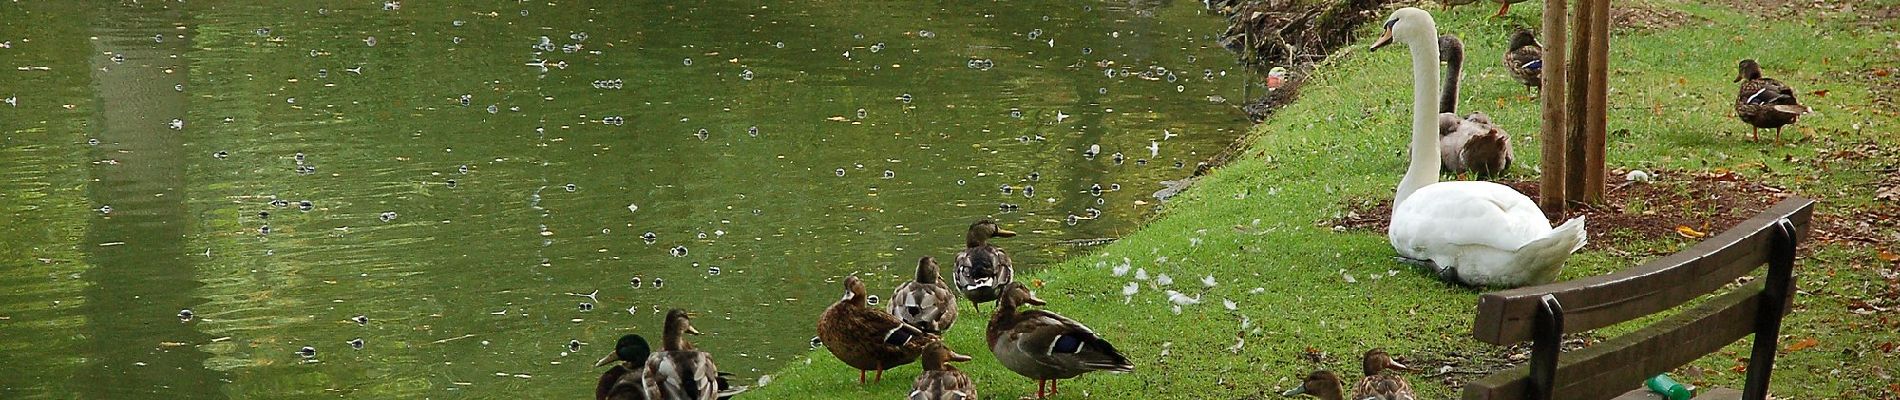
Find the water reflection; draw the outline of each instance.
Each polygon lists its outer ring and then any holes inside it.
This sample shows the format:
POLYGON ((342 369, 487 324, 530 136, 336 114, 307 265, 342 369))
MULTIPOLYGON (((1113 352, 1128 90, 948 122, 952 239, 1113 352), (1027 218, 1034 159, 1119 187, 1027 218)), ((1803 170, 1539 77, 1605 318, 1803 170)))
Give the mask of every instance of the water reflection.
POLYGON ((1232 141, 1245 121, 1231 108, 1205 99, 1237 95, 1245 81, 1223 75, 1231 59, 1203 38, 1222 25, 1192 3, 743 5, 502 3, 473 6, 399 3, 219 4, 142 2, 92 6, 64 3, 4 3, 0 28, 1 54, 28 69, 0 72, 0 120, 3 205, 16 222, 0 229, 6 251, 0 307, 0 363, 29 373, 0 375, 0 397, 191 398, 276 396, 423 397, 463 391, 578 397, 599 371, 587 367, 621 333, 657 334, 663 308, 699 311, 700 346, 717 352, 721 366, 749 380, 806 353, 814 315, 836 297, 837 279, 852 273, 885 290, 909 275, 908 259, 956 252, 969 221, 992 217, 1025 234, 1005 245, 1030 270, 1076 251, 1060 241, 1117 237, 1152 213, 1155 182, 1181 178, 1232 141))

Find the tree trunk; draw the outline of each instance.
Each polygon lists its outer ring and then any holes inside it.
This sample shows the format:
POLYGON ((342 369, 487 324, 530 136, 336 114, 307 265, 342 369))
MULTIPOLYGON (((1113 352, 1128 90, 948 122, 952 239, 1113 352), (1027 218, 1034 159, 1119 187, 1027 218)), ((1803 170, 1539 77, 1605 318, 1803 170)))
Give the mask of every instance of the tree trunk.
POLYGON ((1565 124, 1564 184, 1565 210, 1584 201, 1586 164, 1587 130, 1589 124, 1588 101, 1592 87, 1588 84, 1597 78, 1591 74, 1591 67, 1596 63, 1589 50, 1591 44, 1596 41, 1595 26, 1590 10, 1591 4, 1602 0, 1575 0, 1570 24, 1574 35, 1570 39, 1566 79, 1565 124))
POLYGON ((1593 38, 1589 47, 1591 62, 1588 67, 1590 75, 1588 104, 1589 114, 1586 124, 1587 143, 1585 149, 1585 161, 1584 201, 1599 205, 1605 201, 1606 184, 1607 100, 1607 70, 1611 20, 1609 14, 1610 0, 1591 0, 1589 10, 1593 20, 1592 28, 1593 38))
POLYGON ((1542 36, 1544 40, 1540 90, 1541 111, 1543 120, 1540 131, 1542 154, 1539 204, 1542 209, 1548 212, 1554 211, 1560 213, 1565 210, 1564 195, 1566 128, 1565 112, 1566 30, 1565 22, 1566 0, 1544 0, 1542 36))

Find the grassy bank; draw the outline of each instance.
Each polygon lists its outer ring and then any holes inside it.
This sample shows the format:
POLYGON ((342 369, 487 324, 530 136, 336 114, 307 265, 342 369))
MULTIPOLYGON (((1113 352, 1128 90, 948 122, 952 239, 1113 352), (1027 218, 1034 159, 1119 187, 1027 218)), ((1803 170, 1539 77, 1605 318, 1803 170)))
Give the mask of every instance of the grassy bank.
MULTIPOLYGON (((1409 107, 1409 61, 1403 51, 1366 53, 1362 44, 1342 51, 1307 80, 1301 98, 1256 128, 1251 150, 1201 181, 1147 227, 1109 246, 1018 279, 1041 279, 1048 307, 1092 326, 1136 361, 1136 374, 1092 374, 1063 384, 1065 398, 1272 398, 1313 368, 1357 373, 1355 354, 1379 346, 1413 364, 1481 373, 1512 352, 1476 342, 1468 336, 1477 292, 1450 286, 1389 260, 1393 253, 1380 232, 1336 231, 1323 222, 1343 213, 1346 202, 1389 197, 1403 169, 1409 107), (1175 283, 1160 288, 1150 278, 1132 298, 1120 294, 1136 273, 1116 277, 1111 270, 1125 260, 1151 277, 1167 274, 1175 283), (1174 312, 1163 290, 1199 295, 1202 302, 1174 312)), ((1896 147, 1895 77, 1872 72, 1900 64, 1900 37, 1891 21, 1859 18, 1898 6, 1893 2, 1859 4, 1858 11, 1815 11, 1779 16, 1776 8, 1645 0, 1617 3, 1639 20, 1616 31, 1611 64, 1610 167, 1681 171, 1730 171, 1821 200, 1824 219, 1842 220, 1896 209, 1895 201, 1876 199, 1898 158, 1891 150, 1869 156, 1863 146, 1896 147), (1732 116, 1734 63, 1741 58, 1759 58, 1769 75, 1794 85, 1818 112, 1788 130, 1784 145, 1746 141, 1749 129, 1732 116)), ((1848 240, 1814 245, 1799 268, 1803 292, 1784 330, 1789 348, 1779 359, 1774 389, 1780 398, 1895 398, 1891 375, 1900 371, 1900 352, 1893 349, 1900 320, 1896 302, 1895 263, 1880 259, 1880 250, 1895 252, 1891 222, 1873 221, 1849 236, 1871 237, 1873 244, 1848 240)), ((1536 106, 1523 87, 1509 80, 1497 59, 1513 25, 1534 25, 1541 8, 1524 2, 1508 18, 1492 19, 1486 6, 1466 6, 1452 13, 1434 11, 1442 33, 1459 34, 1470 50, 1462 110, 1485 111, 1516 136, 1519 177, 1534 178, 1536 106)), ((820 349, 782 370, 746 398, 897 398, 907 394, 916 366, 897 368, 880 384, 858 385, 855 372, 820 349)), ((999 367, 982 342, 984 319, 964 304, 965 319, 948 334, 951 347, 977 359, 964 365, 985 398, 1011 398, 1034 393, 1034 382, 999 367)), ((1581 253, 1565 269, 1562 280, 1614 271, 1690 242, 1679 235, 1626 236, 1629 240, 1581 253)), ((1738 388, 1743 375, 1733 370, 1747 350, 1740 344, 1694 363, 1691 380, 1738 388)), ((1453 398, 1456 384, 1477 374, 1411 377, 1424 398, 1453 398)))

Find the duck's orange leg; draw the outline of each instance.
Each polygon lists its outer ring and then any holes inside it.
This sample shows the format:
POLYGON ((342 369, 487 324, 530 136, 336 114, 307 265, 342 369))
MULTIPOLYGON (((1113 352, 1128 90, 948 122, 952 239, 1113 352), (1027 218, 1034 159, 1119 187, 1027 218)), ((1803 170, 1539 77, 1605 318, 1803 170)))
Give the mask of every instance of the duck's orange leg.
POLYGON ((1509 3, 1503 3, 1498 12, 1494 17, 1504 17, 1508 11, 1511 4, 1509 3))
POLYGON ((860 370, 860 383, 861 385, 865 383, 866 383, 866 371, 864 370, 860 370))
POLYGON ((1045 392, 1044 390, 1046 381, 1038 379, 1038 386, 1037 399, 1043 399, 1045 396, 1045 392))
POLYGON ((873 383, 881 383, 881 376, 883 371, 881 361, 877 363, 878 370, 876 373, 876 377, 873 383))

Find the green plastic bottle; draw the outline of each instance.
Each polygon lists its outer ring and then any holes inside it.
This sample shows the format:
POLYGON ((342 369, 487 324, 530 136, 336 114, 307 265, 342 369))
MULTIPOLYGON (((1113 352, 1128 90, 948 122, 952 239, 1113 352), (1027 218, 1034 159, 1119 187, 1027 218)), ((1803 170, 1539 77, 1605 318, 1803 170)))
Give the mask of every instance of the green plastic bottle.
POLYGON ((1693 391, 1684 385, 1670 378, 1665 373, 1651 378, 1646 381, 1645 385, 1648 389, 1661 395, 1668 400, 1690 400, 1693 396, 1693 391))

